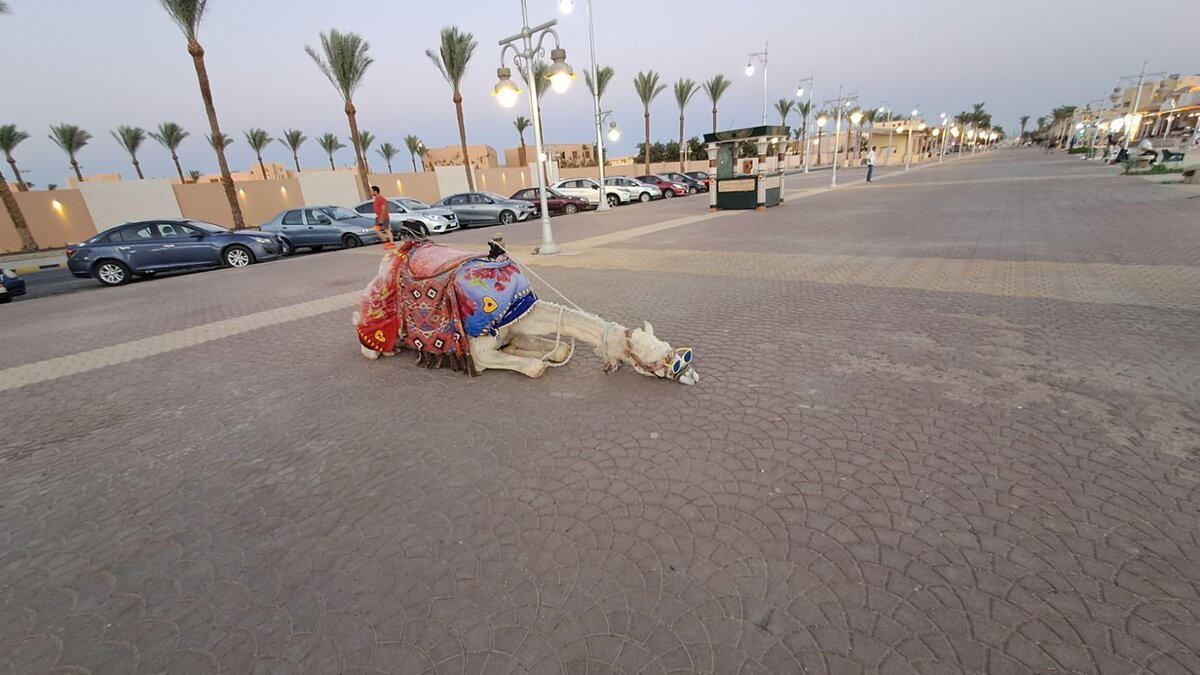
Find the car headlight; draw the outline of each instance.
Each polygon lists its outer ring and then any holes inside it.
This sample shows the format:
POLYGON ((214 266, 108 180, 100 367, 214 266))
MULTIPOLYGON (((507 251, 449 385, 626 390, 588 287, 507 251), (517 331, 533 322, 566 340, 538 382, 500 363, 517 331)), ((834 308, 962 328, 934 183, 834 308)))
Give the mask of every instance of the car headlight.
POLYGON ((358 232, 361 234, 366 234, 371 233, 375 231, 374 228, 363 228, 358 232))
POLYGON ((444 216, 437 214, 429 214, 428 217, 431 222, 438 223, 444 222, 447 220, 444 216))

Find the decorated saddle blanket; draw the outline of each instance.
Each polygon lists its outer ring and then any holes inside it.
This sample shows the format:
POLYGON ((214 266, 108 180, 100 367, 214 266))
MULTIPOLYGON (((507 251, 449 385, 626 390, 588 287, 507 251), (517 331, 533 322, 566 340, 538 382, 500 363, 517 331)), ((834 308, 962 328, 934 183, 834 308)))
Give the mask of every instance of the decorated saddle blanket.
POLYGON ((356 323, 359 340, 364 346, 377 351, 393 351, 399 345, 430 355, 450 355, 459 360, 469 357, 469 338, 494 333, 500 328, 524 316, 538 300, 517 264, 509 260, 495 260, 440 245, 421 242, 407 242, 384 256, 377 274, 364 293, 356 323))

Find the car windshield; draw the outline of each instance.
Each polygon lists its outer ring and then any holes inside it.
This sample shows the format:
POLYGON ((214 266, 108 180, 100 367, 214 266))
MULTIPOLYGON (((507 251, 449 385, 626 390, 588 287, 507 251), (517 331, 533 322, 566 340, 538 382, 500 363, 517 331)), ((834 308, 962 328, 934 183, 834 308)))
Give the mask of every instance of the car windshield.
POLYGON ((189 220, 186 223, 198 229, 210 234, 221 234, 229 232, 229 229, 214 224, 203 221, 189 220))
POLYGON ((419 210, 431 208, 429 205, 419 200, 408 198, 395 200, 404 207, 414 210, 419 210))
POLYGON ((342 207, 324 207, 319 210, 337 220, 347 220, 361 217, 358 213, 342 207))
MULTIPOLYGON (((561 198, 563 197, 562 193, 561 193, 556 190, 552 188, 547 188, 546 192, 547 198, 561 198)), ((536 191, 533 193, 536 195, 536 191)))
POLYGON ((509 199, 498 194, 491 192, 483 192, 479 193, 493 200, 500 201, 509 201, 509 199))

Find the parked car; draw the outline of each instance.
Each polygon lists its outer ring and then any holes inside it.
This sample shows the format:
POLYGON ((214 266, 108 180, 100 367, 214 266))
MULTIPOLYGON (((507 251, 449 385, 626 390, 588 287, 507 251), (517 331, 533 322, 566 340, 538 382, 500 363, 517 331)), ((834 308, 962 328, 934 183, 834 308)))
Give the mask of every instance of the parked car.
POLYGON ((681 173, 673 172, 665 172, 661 174, 665 179, 680 183, 688 187, 689 194, 695 194, 699 192, 708 192, 708 185, 696 179, 681 173))
MULTIPOLYGON (((283 211, 258 228, 264 232, 275 234, 280 238, 284 255, 291 255, 297 249, 306 247, 319 252, 326 247, 354 248, 365 244, 379 243, 380 239, 374 227, 374 218, 361 216, 353 210, 335 206, 314 206, 283 211)), ((393 225, 393 234, 399 229, 393 225)))
POLYGON ((605 185, 621 187, 628 189, 635 194, 639 202, 647 202, 653 199, 663 198, 665 195, 664 191, 655 185, 638 180, 633 178, 621 176, 614 176, 605 179, 605 185))
POLYGON ((711 176, 707 172, 701 171, 691 171, 689 172, 684 172, 684 175, 704 184, 706 188, 711 188, 711 176))
POLYGON ((656 186, 662 191, 664 198, 687 195, 690 192, 687 186, 675 181, 669 180, 660 175, 649 174, 649 175, 638 176, 637 180, 656 186))
POLYGON ((434 205, 448 208, 456 214, 461 227, 499 223, 504 225, 527 220, 537 214, 537 209, 529 202, 506 198, 492 192, 470 192, 450 195, 434 205))
MULTIPOLYGON (((547 188, 547 207, 551 214, 557 213, 570 215, 591 208, 589 201, 576 197, 565 195, 551 188, 547 188)), ((533 204, 536 210, 540 210, 540 200, 538 188, 525 188, 514 193, 510 199, 527 201, 533 204)))
POLYGON ((26 294, 26 285, 24 280, 13 271, 4 269, 0 269, 0 304, 6 304, 12 301, 15 297, 26 294))
POLYGON ((158 272, 203 267, 240 267, 281 257, 283 245, 276 235, 267 232, 247 231, 232 231, 218 225, 190 219, 161 219, 131 223, 111 228, 80 244, 69 245, 66 249, 69 269, 74 276, 82 278, 94 277, 106 287, 126 284, 132 276, 152 276, 158 272))
MULTIPOLYGON (((598 181, 588 178, 568 179, 558 181, 550 187, 563 194, 587 200, 591 206, 597 206, 601 198, 600 186, 598 181)), ((625 204, 637 198, 631 190, 618 186, 605 185, 605 196, 610 206, 615 207, 621 204, 625 204)))
MULTIPOLYGON (((426 236, 432 233, 443 233, 458 229, 459 225, 457 217, 452 210, 444 208, 436 208, 415 199, 403 197, 388 199, 389 220, 395 234, 399 228, 410 229, 415 235, 426 236)), ((374 201, 366 201, 354 208, 357 213, 371 219, 374 224, 374 201)))

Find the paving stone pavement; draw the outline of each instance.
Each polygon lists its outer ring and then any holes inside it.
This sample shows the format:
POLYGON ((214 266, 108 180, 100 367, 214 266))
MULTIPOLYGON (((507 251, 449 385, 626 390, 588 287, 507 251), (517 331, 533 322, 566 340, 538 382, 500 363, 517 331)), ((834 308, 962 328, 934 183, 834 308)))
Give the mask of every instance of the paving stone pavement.
MULTIPOLYGON (((665 340, 695 348, 703 380, 687 388, 621 371, 607 376, 587 349, 539 381, 493 371, 476 378, 414 367, 405 357, 369 362, 359 356, 349 319, 352 294, 374 274, 375 251, 332 253, 14 304, 0 327, 0 411, 0 673, 367 673, 1200 672, 1200 371, 1196 269, 1200 199, 1059 156, 1013 150, 907 172, 881 171, 882 182, 814 194, 766 212, 709 215, 697 197, 554 220, 557 238, 579 255, 529 261, 531 268, 583 306, 626 324, 649 320, 665 340), (69 359, 94 348, 99 367, 69 359)), ((523 245, 537 240, 537 223, 508 228, 505 238, 523 245)), ((477 247, 497 230, 457 232, 444 240, 477 247)), ((799 192, 820 186, 819 175, 788 180, 799 192)))

